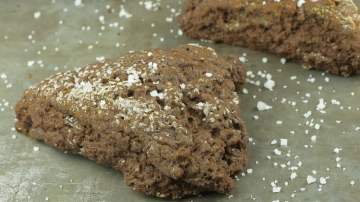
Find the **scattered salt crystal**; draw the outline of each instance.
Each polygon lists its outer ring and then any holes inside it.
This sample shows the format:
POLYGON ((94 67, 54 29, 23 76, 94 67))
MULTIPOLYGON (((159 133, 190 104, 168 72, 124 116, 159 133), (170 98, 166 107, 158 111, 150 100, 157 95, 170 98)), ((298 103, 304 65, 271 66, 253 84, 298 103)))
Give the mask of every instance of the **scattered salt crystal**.
POLYGON ((34 18, 39 18, 41 16, 41 12, 35 12, 34 14, 34 18))
POLYGON ((268 61, 268 60, 265 56, 263 59, 262 57, 262 62, 265 63, 269 62, 268 61))
POLYGON ((39 151, 39 147, 34 147, 34 149, 33 147, 34 151, 39 151))
POLYGON ((12 135, 12 138, 15 139, 16 137, 16 135, 12 135))
POLYGON ((248 94, 248 90, 244 88, 243 88, 242 92, 245 94, 248 94))
POLYGON ((330 79, 327 77, 325 77, 325 81, 328 82, 329 82, 330 79))
POLYGON ((28 64, 26 64, 30 67, 34 65, 33 64, 36 62, 34 61, 28 61, 28 64))
POLYGON ((311 137, 311 141, 316 141, 316 135, 315 135, 311 137))
POLYGON ((47 198, 46 196, 45 200, 49 200, 48 196, 47 198))
POLYGON ((315 175, 317 172, 318 171, 314 170, 311 172, 315 175))
POLYGON ((287 146, 287 144, 288 140, 286 139, 280 139, 280 145, 283 146, 287 146))
POLYGON ((274 139, 271 143, 272 145, 277 143, 278 142, 274 139))
POLYGON ((82 0, 75 0, 74 5, 76 6, 80 6, 82 2, 82 0))
POLYGON ((124 9, 123 5, 121 5, 121 8, 119 13, 119 17, 123 17, 128 18, 132 17, 133 15, 129 13, 124 9))
POLYGON ((342 159, 340 157, 336 157, 336 161, 340 161, 342 159))
POLYGON ((183 35, 182 29, 181 31, 179 28, 178 33, 179 36, 183 35))
POLYGON ((270 89, 268 90, 273 91, 273 87, 275 86, 275 81, 270 79, 269 79, 264 83, 264 87, 270 89))
POLYGON ((322 177, 320 179, 320 184, 326 184, 327 183, 326 178, 322 177))
POLYGON ((183 83, 181 84, 180 85, 181 89, 185 89, 185 84, 183 83))
POLYGON ((105 59, 105 57, 103 56, 98 56, 100 57, 96 57, 96 59, 97 61, 101 61, 105 59))
POLYGON ((315 124, 315 129, 317 129, 317 131, 320 127, 320 125, 319 124, 315 124))
POLYGON ((278 120, 277 122, 276 120, 276 124, 280 125, 281 123, 282 125, 282 121, 278 120))
POLYGON ((277 149, 274 150, 274 151, 276 155, 281 155, 281 151, 277 149))
POLYGON ((284 64, 286 63, 286 59, 285 58, 281 58, 280 61, 283 65, 284 64))
POLYGON ((305 118, 308 118, 312 113, 313 112, 309 111, 303 115, 305 118))
POLYGON ((200 102, 196 104, 198 105, 196 106, 201 107, 205 105, 205 103, 200 102))
POLYGON ((275 187, 277 186, 273 187, 273 192, 276 193, 280 192, 281 191, 281 187, 275 187))
POLYGON ((267 110, 272 108, 272 106, 270 106, 265 103, 261 101, 260 100, 257 104, 257 107, 259 111, 267 110))
POLYGON ((305 2, 305 0, 299 0, 297 3, 297 7, 301 7, 305 2))
POLYGON ((247 169, 247 173, 250 174, 252 173, 252 169, 247 169))
POLYGON ((207 77, 211 77, 212 75, 212 73, 207 73, 205 74, 207 77))
POLYGON ((313 176, 309 175, 307 177, 307 183, 310 184, 316 182, 316 178, 312 177, 313 176))
POLYGON ((334 150, 335 153, 340 153, 338 152, 342 150, 343 149, 336 148, 334 150))
POLYGON ((291 172, 290 179, 292 180, 297 177, 297 173, 293 172, 292 174, 291 172))
POLYGON ((356 183, 353 181, 351 181, 350 184, 353 185, 356 183))
POLYGON ((257 119, 260 117, 258 115, 254 115, 254 119, 258 120, 257 119))
POLYGON ((290 79, 293 80, 297 79, 297 76, 291 76, 290 79))
POLYGON ((301 191, 305 191, 305 188, 300 188, 301 191))
POLYGON ((300 167, 302 166, 302 162, 300 160, 298 163, 299 168, 300 167))

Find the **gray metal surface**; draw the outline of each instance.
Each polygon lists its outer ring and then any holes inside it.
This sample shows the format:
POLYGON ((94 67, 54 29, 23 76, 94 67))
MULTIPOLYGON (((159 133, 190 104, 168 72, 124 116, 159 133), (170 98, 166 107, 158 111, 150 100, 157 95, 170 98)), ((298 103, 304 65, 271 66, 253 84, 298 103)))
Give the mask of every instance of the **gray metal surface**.
POLYGON ((240 56, 246 53, 245 67, 256 76, 250 80, 260 81, 260 86, 248 83, 245 86, 249 94, 239 93, 241 100, 240 108, 252 141, 248 144, 249 163, 245 168, 244 176, 239 174, 233 191, 227 195, 215 193, 203 193, 201 197, 197 196, 184 198, 179 201, 302 201, 358 201, 360 197, 360 131, 356 131, 360 124, 360 103, 359 76, 343 77, 312 70, 304 70, 300 65, 289 62, 281 65, 280 58, 275 55, 223 44, 204 43, 178 34, 178 25, 175 15, 181 11, 184 0, 153 0, 153 4, 159 4, 149 10, 137 0, 108 1, 83 1, 81 6, 75 6, 74 0, 1 1, 0 12, 0 74, 4 74, 0 80, 0 201, 90 201, 172 201, 137 193, 123 183, 123 174, 105 166, 99 165, 83 157, 65 153, 13 131, 15 120, 13 107, 28 87, 58 72, 72 70, 76 67, 81 67, 96 60, 96 57, 117 58, 124 55, 130 51, 161 47, 165 49, 186 43, 196 43, 214 48, 220 55, 234 54, 240 56), (270 73, 275 83, 274 92, 264 87, 267 78, 258 75, 258 71, 270 73), (256 106, 260 100, 273 107, 267 111, 259 111, 256 106), (326 102, 325 113, 316 110, 320 97, 326 102), (132 17, 118 17, 122 6, 132 17), (319 192, 320 177, 329 177, 319 192), (273 192, 272 182, 282 188, 278 194, 273 192), (317 179, 314 183, 308 184, 307 180, 308 174, 317 179), (280 138, 289 140, 286 147, 281 147, 280 138), (41 12, 40 17, 34 19, 34 12, 41 12), (297 178, 290 180, 291 173, 296 173, 297 178), (313 113, 307 118, 303 115, 309 111, 313 113), (333 99, 339 101, 340 105, 332 104, 333 99), (281 155, 275 154, 274 149, 281 151, 281 155), (335 148, 343 149, 337 153, 333 152, 335 148), (167 22, 166 17, 172 17, 172 22, 167 22), (104 24, 98 19, 104 15, 104 24), (264 57, 268 59, 267 63, 261 62, 264 57), (28 66, 29 61, 35 61, 32 66, 28 66), (311 136, 316 136, 316 141, 311 141, 311 136), (320 128, 315 130, 315 124, 319 124, 320 128), (293 75, 298 77, 294 80, 290 79, 293 75), (40 151, 34 151, 34 147, 38 147, 40 151), (110 14, 107 6, 113 9, 110 14), (282 169, 281 164, 287 165, 282 169), (271 144, 275 139, 277 143, 271 144))

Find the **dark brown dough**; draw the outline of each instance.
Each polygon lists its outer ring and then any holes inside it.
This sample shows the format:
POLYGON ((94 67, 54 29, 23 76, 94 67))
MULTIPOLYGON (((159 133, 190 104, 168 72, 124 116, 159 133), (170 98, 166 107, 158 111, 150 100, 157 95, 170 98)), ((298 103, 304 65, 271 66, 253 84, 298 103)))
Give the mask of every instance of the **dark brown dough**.
POLYGON ((211 40, 213 43, 222 42, 277 54, 281 57, 299 63, 306 69, 314 68, 323 70, 337 74, 341 74, 347 76, 353 73, 360 74, 360 18, 358 9, 352 0, 320 0, 306 1, 303 5, 297 0, 281 0, 277 2, 273 0, 188 0, 184 6, 184 13, 178 16, 180 27, 184 34, 195 38, 211 40))
POLYGON ((247 154, 246 147, 248 136, 244 123, 240 118, 239 99, 235 91, 245 83, 246 71, 236 56, 226 56, 225 59, 216 54, 213 49, 194 45, 184 45, 167 50, 153 49, 131 53, 117 60, 106 60, 90 64, 76 71, 71 71, 55 75, 26 90, 16 107, 17 124, 16 129, 35 139, 43 140, 46 144, 56 147, 60 150, 82 155, 100 164, 107 165, 123 172, 126 184, 133 187, 136 191, 160 197, 180 198, 187 195, 194 195, 204 191, 213 191, 227 193, 233 189, 234 181, 230 176, 242 171, 247 162, 247 154))

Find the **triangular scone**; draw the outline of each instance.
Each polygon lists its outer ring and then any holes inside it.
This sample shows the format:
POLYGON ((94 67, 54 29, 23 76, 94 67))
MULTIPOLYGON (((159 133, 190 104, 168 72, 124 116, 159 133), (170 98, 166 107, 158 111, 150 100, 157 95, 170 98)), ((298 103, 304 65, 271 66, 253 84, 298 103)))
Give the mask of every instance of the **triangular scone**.
POLYGON ((337 74, 341 74, 347 76, 353 73, 360 74, 360 19, 358 9, 352 0, 274 0, 188 0, 184 6, 184 13, 178 16, 180 27, 184 34, 195 38, 211 40, 213 42, 222 42, 277 54, 281 57, 288 59, 301 64, 306 69, 314 68, 323 70, 337 74))
POLYGON ((239 99, 235 91, 236 88, 240 89, 245 82, 246 72, 238 58, 234 56, 226 56, 225 59, 216 54, 213 49, 194 45, 185 45, 168 50, 154 49, 131 53, 117 60, 106 60, 90 64, 76 71, 60 73, 49 78, 25 91, 21 99, 16 106, 16 114, 17 118, 16 129, 35 139, 39 139, 50 145, 69 152, 82 155, 101 164, 108 165, 124 172, 125 183, 133 185, 137 191, 156 196, 178 198, 188 195, 198 194, 203 191, 213 191, 227 193, 233 189, 234 181, 230 176, 243 170, 243 166, 247 163, 246 147, 248 136, 244 123, 240 118, 239 99))

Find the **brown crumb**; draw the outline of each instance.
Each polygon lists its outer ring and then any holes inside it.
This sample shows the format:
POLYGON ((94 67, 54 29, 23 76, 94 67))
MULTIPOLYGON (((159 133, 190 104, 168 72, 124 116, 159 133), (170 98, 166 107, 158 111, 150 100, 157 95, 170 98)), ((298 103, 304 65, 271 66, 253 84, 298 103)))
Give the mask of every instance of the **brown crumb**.
POLYGON ((27 77, 30 78, 33 76, 31 74, 27 74, 27 77))
POLYGON ((20 4, 17 4, 18 9, 20 6, 20 4))
POLYGON ((158 10, 161 10, 161 7, 158 7, 158 10))
POLYGON ((119 32, 117 35, 121 35, 119 32))
POLYGON ((112 13, 112 9, 108 9, 108 13, 112 13))

